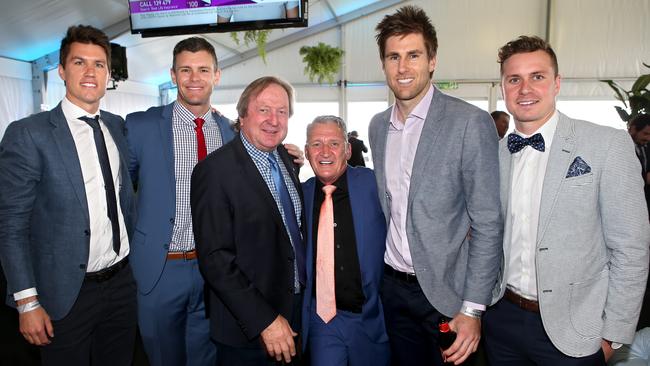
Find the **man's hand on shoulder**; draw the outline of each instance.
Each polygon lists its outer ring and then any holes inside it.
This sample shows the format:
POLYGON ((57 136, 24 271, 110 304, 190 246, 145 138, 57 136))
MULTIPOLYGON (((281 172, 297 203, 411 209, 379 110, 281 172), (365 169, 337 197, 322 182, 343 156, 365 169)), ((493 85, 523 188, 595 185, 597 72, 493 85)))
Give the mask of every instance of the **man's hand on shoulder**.
POLYGON ((477 350, 481 335, 481 322, 480 318, 476 318, 465 315, 459 312, 449 323, 450 328, 457 334, 456 339, 452 345, 448 349, 443 352, 443 359, 448 362, 458 365, 465 361, 471 354, 477 350))
MULTIPOLYGON (((39 307, 35 309, 21 314, 19 314, 19 329, 24 338, 30 343, 38 346, 50 344, 50 338, 54 336, 52 323, 49 316, 43 307, 39 307)), ((35 296, 17 301, 17 305, 23 305, 37 300, 36 296, 35 296)))
POLYGON ((285 143, 284 146, 287 150, 288 154, 292 156, 294 158, 293 162, 297 164, 301 167, 304 165, 304 152, 296 145, 288 143, 285 143))
POLYGON ((292 357, 296 356, 296 351, 293 337, 298 335, 291 328, 286 319, 279 314, 276 319, 265 329, 261 333, 261 339, 269 355, 278 361, 282 361, 283 358, 286 363, 291 362, 292 357))

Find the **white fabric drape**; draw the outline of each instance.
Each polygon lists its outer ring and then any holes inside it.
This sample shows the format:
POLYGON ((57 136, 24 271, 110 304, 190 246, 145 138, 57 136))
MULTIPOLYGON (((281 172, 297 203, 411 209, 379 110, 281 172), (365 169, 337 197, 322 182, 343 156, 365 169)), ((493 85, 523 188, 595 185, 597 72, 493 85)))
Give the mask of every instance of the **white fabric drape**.
POLYGON ((30 115, 33 111, 33 101, 31 81, 22 79, 0 76, 0 90, 3 90, 0 94, 0 138, 2 137, 7 126, 12 122, 30 115))

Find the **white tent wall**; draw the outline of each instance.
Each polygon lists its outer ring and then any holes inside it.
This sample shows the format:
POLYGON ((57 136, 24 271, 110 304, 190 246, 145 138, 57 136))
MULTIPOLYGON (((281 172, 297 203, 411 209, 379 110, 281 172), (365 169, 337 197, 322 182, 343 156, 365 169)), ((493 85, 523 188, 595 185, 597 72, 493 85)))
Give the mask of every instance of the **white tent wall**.
MULTIPOLYGON (((497 62, 497 51, 500 46, 522 34, 547 37, 547 7, 550 3, 549 38, 558 56, 563 82, 560 98, 582 100, 610 100, 614 97, 608 86, 597 80, 607 78, 613 78, 625 84, 646 71, 641 63, 650 61, 650 23, 646 20, 650 12, 650 2, 646 0, 564 0, 560 1, 532 0, 418 0, 405 2, 365 16, 268 53, 266 66, 258 57, 224 69, 221 86, 227 88, 242 86, 260 75, 277 74, 295 84, 299 101, 310 95, 300 91, 311 83, 302 73, 304 66, 297 50, 304 45, 314 45, 320 42, 342 47, 345 51, 343 74, 350 85, 372 85, 349 88, 349 98, 374 100, 379 97, 386 99, 387 92, 379 93, 377 87, 385 82, 374 36, 374 28, 382 17, 407 4, 420 6, 427 12, 437 29, 439 44, 434 81, 458 81, 458 88, 446 92, 467 99, 488 99, 491 86, 499 81, 499 66, 497 62)), ((315 97, 321 100, 339 101, 339 92, 337 86, 330 86, 331 93, 318 89, 315 97)), ((215 97, 222 103, 235 103, 238 94, 228 92, 221 96, 218 87, 215 97)), ((310 3, 312 15, 323 12, 323 0, 310 3)))
POLYGON ((3 93, 0 93, 0 137, 2 137, 6 128, 11 122, 25 117, 33 112, 33 101, 31 95, 32 91, 31 78, 31 65, 26 62, 17 61, 4 58, 0 58, 0 89, 3 93))
MULTIPOLYGON (((113 90, 107 90, 105 95, 101 101, 100 108, 123 117, 130 113, 137 111, 145 110, 152 106, 160 105, 159 91, 157 86, 129 81, 122 81, 117 83, 117 89, 113 90)), ((46 98, 46 104, 49 109, 54 108, 62 100, 65 95, 65 87, 58 74, 57 68, 48 72, 46 98)))

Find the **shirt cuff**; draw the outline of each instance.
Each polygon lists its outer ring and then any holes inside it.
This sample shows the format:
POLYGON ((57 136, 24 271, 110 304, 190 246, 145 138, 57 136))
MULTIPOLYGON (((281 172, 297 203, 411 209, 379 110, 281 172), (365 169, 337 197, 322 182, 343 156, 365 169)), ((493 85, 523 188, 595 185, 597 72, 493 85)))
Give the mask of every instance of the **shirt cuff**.
POLYGON ((14 300, 17 301, 33 296, 37 296, 38 294, 36 288, 29 288, 24 290, 17 292, 13 294, 14 300))
POLYGON ((468 301, 463 301, 463 306, 482 311, 485 311, 486 309, 486 305, 475 303, 468 301))

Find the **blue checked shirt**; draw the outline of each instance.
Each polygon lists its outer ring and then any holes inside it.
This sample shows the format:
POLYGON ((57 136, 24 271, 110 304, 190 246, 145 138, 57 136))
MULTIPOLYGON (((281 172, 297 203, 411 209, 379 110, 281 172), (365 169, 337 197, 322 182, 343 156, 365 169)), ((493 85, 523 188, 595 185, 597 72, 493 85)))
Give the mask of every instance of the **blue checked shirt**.
MULTIPOLYGON (((180 103, 174 102, 172 122, 174 159, 176 199, 174 223, 171 242, 169 246, 169 252, 189 251, 195 249, 190 203, 190 185, 192 171, 197 162, 197 141, 195 129, 196 125, 194 121, 196 117, 180 103)), ((211 152, 222 146, 223 142, 218 125, 214 119, 210 110, 200 118, 206 120, 202 128, 205 137, 207 152, 211 152)))
MULTIPOLYGON (((270 164, 268 160, 269 154, 274 154, 280 168, 286 186, 289 192, 295 210, 295 214, 297 222, 300 228, 301 222, 301 214, 302 210, 299 193, 293 183, 283 162, 276 149, 270 153, 259 150, 247 140, 243 133, 240 134, 244 146, 248 153, 251 157, 258 170, 270 191, 281 215, 287 234, 291 241, 291 236, 289 232, 284 210, 282 205, 272 177, 270 164)), ((300 287, 296 260, 294 260, 294 288, 298 294, 300 287)), ((295 249, 295 244, 291 242, 291 246, 295 249)))

